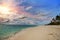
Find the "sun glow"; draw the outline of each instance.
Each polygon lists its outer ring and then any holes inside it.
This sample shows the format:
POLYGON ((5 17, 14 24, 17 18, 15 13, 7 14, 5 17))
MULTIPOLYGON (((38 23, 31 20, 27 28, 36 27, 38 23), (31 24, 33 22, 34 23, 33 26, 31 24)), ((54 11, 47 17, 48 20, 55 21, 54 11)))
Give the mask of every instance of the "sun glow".
POLYGON ((0 14, 10 14, 10 9, 9 8, 4 6, 0 6, 0 14))
MULTIPOLYGON (((15 13, 13 9, 13 8, 10 7, 6 5, 0 5, 0 17, 3 18, 9 18, 9 16, 13 14, 14 13, 15 13)), ((10 18, 11 18, 11 17, 10 16, 10 18)))

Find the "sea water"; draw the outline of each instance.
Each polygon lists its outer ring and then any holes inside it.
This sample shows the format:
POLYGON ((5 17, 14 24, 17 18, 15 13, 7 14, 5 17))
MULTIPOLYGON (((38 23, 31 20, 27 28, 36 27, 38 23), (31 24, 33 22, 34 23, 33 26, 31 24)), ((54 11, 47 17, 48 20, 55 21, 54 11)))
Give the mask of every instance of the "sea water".
POLYGON ((37 25, 0 25, 0 38, 3 38, 9 36, 18 32, 22 30, 23 29, 30 27, 35 27, 37 25))

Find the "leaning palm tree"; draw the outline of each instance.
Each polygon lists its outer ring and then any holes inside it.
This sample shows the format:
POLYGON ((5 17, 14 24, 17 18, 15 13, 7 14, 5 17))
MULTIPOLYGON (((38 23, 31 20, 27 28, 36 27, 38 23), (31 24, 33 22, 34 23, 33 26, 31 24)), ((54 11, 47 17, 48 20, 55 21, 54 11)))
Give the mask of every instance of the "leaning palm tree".
POLYGON ((60 25, 60 15, 57 15, 56 18, 51 19, 53 20, 47 25, 60 25))

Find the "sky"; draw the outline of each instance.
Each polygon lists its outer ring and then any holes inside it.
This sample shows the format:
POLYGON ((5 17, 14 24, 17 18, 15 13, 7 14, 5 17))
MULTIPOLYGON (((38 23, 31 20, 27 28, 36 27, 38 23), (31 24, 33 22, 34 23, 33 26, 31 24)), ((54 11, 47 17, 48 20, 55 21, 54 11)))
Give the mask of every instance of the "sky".
POLYGON ((16 13, 23 14, 26 16, 27 16, 27 18, 23 20, 20 20, 20 23, 23 24, 35 24, 39 25, 42 24, 40 25, 47 24, 51 21, 51 19, 56 17, 56 15, 59 15, 60 11, 60 0, 0 0, 1 1, 2 1, 8 4, 9 5, 11 5, 9 6, 17 9, 15 10, 19 12, 16 13))

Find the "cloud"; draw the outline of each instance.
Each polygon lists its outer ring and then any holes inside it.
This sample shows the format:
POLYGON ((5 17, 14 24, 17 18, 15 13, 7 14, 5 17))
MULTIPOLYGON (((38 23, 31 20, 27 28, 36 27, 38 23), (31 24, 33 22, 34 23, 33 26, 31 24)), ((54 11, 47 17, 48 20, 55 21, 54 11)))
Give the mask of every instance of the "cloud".
POLYGON ((16 19, 16 21, 12 20, 17 23, 18 22, 21 24, 40 24, 48 22, 46 21, 51 21, 52 18, 54 14, 54 12, 56 9, 55 10, 56 4, 57 6, 56 0, 54 1, 50 0, 52 1, 48 0, 2 0, 4 4, 8 4, 9 6, 9 7, 13 8, 14 12, 13 13, 13 17, 15 13, 17 14, 19 14, 12 18, 18 17, 22 15, 28 18, 24 19, 16 19), (26 4, 27 2, 28 6, 27 5, 21 6, 25 3, 26 4), (53 4, 49 2, 55 2, 53 4), (28 11, 30 12, 27 12, 28 11), (31 12, 32 11, 34 12, 31 12), (33 14, 34 14, 34 15, 33 16, 33 14))
POLYGON ((31 6, 27 6, 29 7, 25 8, 25 10, 29 10, 33 7, 31 6))

